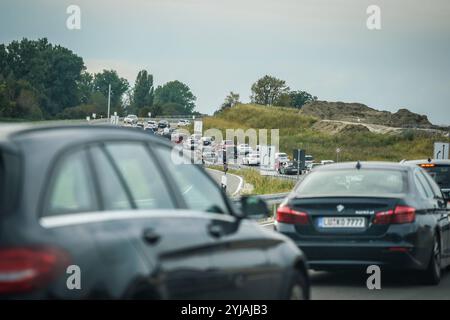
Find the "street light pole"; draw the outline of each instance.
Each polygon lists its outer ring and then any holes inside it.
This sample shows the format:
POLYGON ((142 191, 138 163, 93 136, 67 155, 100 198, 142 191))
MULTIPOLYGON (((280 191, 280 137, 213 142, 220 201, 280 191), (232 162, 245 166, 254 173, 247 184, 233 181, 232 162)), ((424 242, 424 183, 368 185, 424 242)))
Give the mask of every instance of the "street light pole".
POLYGON ((107 116, 109 122, 110 120, 110 105, 111 89, 111 84, 109 84, 108 93, 108 107, 107 116))

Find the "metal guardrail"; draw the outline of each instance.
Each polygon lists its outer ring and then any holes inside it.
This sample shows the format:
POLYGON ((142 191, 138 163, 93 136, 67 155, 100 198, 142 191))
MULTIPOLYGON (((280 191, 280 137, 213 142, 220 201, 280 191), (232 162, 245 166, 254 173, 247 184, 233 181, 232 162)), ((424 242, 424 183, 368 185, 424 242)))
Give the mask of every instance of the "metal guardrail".
MULTIPOLYGON (((268 205, 279 205, 289 194, 289 192, 287 193, 268 194, 262 195, 256 195, 265 201, 268 205)), ((240 196, 236 196, 238 197, 232 197, 232 200, 237 203, 238 202, 240 201, 240 196)))
MULTIPOLYGON (((306 173, 302 173, 304 174, 298 176, 296 175, 287 175, 279 174, 278 172, 274 171, 267 171, 268 174, 262 174, 262 176, 271 178, 282 179, 286 180, 299 181, 303 179, 305 177, 306 173)), ((238 170, 259 170, 256 168, 254 168, 243 165, 234 164, 230 164, 227 166, 231 169, 238 170)))
POLYGON ((290 194, 288 193, 277 193, 279 194, 275 194, 259 195, 260 199, 261 198, 269 205, 278 205, 290 194))

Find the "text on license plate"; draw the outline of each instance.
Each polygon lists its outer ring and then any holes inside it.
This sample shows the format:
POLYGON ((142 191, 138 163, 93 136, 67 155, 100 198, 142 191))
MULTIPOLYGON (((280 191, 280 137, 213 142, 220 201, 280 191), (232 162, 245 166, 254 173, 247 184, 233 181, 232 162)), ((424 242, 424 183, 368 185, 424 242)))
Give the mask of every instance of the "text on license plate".
POLYGON ((359 217, 322 217, 324 218, 319 218, 318 225, 319 227, 324 228, 364 228, 365 226, 365 218, 359 217))

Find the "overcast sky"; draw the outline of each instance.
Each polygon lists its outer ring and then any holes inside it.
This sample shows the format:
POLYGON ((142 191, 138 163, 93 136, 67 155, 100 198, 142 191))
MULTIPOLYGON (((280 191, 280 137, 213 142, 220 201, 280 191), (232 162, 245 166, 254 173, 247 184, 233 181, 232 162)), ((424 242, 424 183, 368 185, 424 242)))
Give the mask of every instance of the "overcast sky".
POLYGON ((125 1, 101 0, 0 0, 0 42, 5 43, 25 37, 32 39, 46 37, 53 43, 68 47, 83 58, 89 72, 96 72, 106 69, 115 69, 132 84, 139 69, 146 69, 153 73, 157 84, 177 79, 189 85, 197 98, 197 111, 211 113, 217 109, 230 90, 240 93, 243 103, 249 100, 251 84, 262 75, 269 74, 284 79, 292 89, 305 90, 323 100, 353 102, 361 102, 377 109, 394 111, 404 106, 415 112, 428 115, 431 121, 438 124, 450 124, 450 0, 444 0, 234 0, 129 0, 125 1), (81 7, 81 30, 67 30, 66 25, 66 9, 71 3, 81 7), (366 9, 373 3, 381 8, 381 30, 368 30, 366 9))

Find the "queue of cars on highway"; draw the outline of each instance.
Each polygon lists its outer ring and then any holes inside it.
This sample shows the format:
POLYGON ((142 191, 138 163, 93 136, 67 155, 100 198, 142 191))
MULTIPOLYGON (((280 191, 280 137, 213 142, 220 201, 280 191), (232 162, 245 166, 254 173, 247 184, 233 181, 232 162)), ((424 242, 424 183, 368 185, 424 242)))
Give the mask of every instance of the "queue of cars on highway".
MULTIPOLYGON (((172 125, 166 120, 154 121, 156 120, 148 120, 146 124, 138 121, 138 118, 134 115, 130 115, 125 117, 123 122, 125 126, 131 126, 140 128, 165 137, 178 144, 182 144, 183 148, 188 150, 195 151, 205 164, 220 164, 227 161, 224 157, 232 158, 236 163, 248 166, 257 166, 261 165, 260 152, 260 146, 258 145, 253 148, 248 144, 236 144, 231 140, 226 140, 216 143, 213 138, 196 134, 188 135, 184 132, 178 132, 177 129, 182 128, 191 124, 189 120, 180 120, 172 125)), ((299 173, 302 174, 304 170, 298 170, 297 164, 291 161, 286 153, 279 152, 275 154, 275 170, 280 174, 290 175, 299 173)), ((310 155, 306 155, 306 172, 309 168, 309 165, 313 163, 313 157, 310 155)))
MULTIPOLYGON (((309 299, 311 290, 308 270, 362 269, 372 264, 391 269, 416 271, 425 284, 437 285, 444 269, 450 265, 450 161, 421 160, 396 163, 368 162, 331 163, 325 160, 318 165, 308 158, 313 169, 293 189, 276 211, 274 230, 265 229, 257 222, 271 215, 265 202, 257 196, 244 196, 238 201, 231 201, 201 166, 181 161, 183 156, 172 150, 174 144, 146 131, 163 133, 171 129, 169 122, 149 122, 141 128, 136 123, 124 128, 109 126, 61 126, 57 127, 17 125, 0 127, 0 298, 65 299, 309 299), (67 286, 67 266, 75 266, 81 269, 83 290, 69 290, 67 286)), ((189 148, 201 143, 209 160, 216 160, 216 150, 238 149, 231 140, 215 144, 211 138, 193 135, 174 142, 189 148)), ((248 164, 258 163, 258 153, 242 145, 248 164)), ((290 161, 287 154, 279 153, 275 158, 290 161)))

